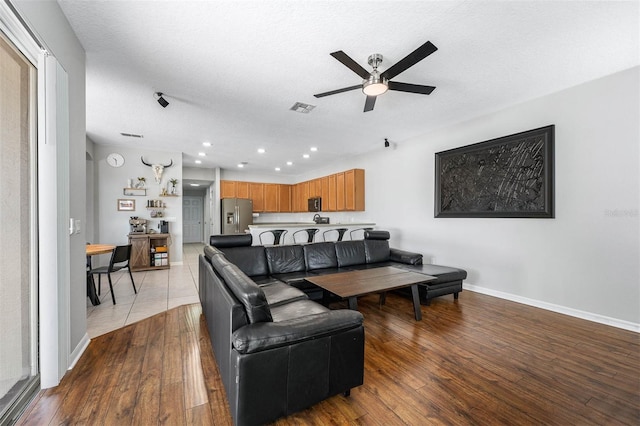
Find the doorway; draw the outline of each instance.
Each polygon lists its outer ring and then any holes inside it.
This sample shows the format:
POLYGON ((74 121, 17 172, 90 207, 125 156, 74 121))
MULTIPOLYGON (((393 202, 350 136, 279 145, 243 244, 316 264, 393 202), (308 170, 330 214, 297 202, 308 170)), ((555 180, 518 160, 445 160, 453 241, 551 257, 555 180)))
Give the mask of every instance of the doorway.
POLYGON ((183 198, 183 243, 201 243, 203 240, 204 226, 203 228, 204 206, 203 197, 185 195, 183 198))

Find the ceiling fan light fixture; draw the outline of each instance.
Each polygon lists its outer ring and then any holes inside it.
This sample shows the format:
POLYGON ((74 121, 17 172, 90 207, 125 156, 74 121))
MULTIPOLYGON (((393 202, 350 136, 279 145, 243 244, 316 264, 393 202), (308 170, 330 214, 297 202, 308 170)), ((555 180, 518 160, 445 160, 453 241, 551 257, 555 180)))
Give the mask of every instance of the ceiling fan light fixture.
POLYGON ((362 90, 365 95, 370 96, 378 96, 384 94, 388 89, 388 83, 386 79, 380 78, 379 74, 375 70, 368 79, 363 81, 363 85, 362 90))

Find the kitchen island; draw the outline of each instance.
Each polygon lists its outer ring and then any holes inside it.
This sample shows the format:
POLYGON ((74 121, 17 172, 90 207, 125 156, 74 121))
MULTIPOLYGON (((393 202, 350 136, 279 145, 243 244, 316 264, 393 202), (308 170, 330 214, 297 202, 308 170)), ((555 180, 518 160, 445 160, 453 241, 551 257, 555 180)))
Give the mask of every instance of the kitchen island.
MULTIPOLYGON (((252 245, 261 245, 259 234, 267 231, 279 229, 283 229, 287 231, 280 243, 281 244, 290 244, 306 242, 306 233, 297 234, 295 242, 293 236, 296 231, 314 228, 319 230, 315 235, 314 242, 319 242, 324 241, 324 232, 340 228, 348 229, 343 235, 343 240, 351 240, 351 231, 358 230, 364 228, 374 228, 376 224, 366 222, 358 223, 354 222, 344 223, 316 224, 315 222, 276 222, 272 223, 257 223, 252 225, 248 225, 253 241, 252 245)), ((265 245, 271 244, 273 240, 272 234, 264 234, 263 239, 265 245)), ((328 232, 326 235, 327 240, 335 241, 339 232, 328 232)), ((363 231, 354 232, 353 239, 363 239, 363 231)))

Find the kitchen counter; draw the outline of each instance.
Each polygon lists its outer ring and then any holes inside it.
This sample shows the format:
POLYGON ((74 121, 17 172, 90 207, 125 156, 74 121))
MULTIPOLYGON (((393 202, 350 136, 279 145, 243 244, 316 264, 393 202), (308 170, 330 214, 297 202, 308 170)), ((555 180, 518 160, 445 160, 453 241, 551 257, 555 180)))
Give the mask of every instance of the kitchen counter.
POLYGON ((271 223, 260 223, 248 225, 249 229, 255 228, 268 229, 280 229, 297 228, 320 227, 336 228, 345 227, 357 227, 355 228, 364 227, 371 227, 375 226, 375 223, 359 223, 355 222, 322 224, 317 224, 314 222, 275 222, 271 223))
MULTIPOLYGON (((350 240, 350 231, 363 228, 374 228, 376 223, 360 222, 317 224, 314 222, 276 222, 272 223, 259 223, 247 226, 253 238, 253 245, 261 245, 259 234, 269 230, 280 229, 288 230, 280 244, 294 244, 293 234, 297 231, 309 228, 316 228, 320 230, 316 233, 314 241, 317 242, 324 241, 323 233, 331 229, 346 228, 347 230, 344 235, 343 240, 350 240)), ((263 236, 265 244, 269 244, 273 240, 271 236, 263 236)), ((327 238, 335 241, 337 233, 333 232, 332 235, 327 234, 327 238)), ((299 242, 306 240, 306 234, 302 235, 297 236, 299 242)), ((361 239, 363 234, 359 232, 359 235, 354 237, 361 239)))

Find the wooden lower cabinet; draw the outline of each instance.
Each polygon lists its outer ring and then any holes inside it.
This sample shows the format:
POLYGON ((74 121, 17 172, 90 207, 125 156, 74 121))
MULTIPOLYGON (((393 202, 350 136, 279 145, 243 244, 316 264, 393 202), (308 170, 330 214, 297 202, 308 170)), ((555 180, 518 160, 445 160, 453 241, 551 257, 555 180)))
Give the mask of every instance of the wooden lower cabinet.
POLYGON ((130 265, 132 271, 150 270, 161 269, 166 269, 170 268, 169 246, 170 234, 131 234, 128 236, 129 242, 132 246, 130 265))

